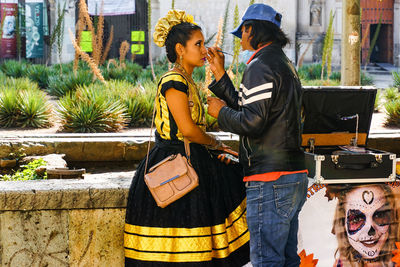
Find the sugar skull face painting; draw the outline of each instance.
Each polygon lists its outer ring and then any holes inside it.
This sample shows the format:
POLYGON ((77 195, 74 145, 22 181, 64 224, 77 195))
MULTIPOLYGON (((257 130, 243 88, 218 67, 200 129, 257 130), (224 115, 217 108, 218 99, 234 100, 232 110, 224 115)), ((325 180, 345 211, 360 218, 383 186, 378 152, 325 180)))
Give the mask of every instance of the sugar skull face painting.
POLYGON ((363 259, 373 259, 379 256, 383 247, 389 236, 389 227, 392 220, 392 212, 384 192, 381 187, 375 186, 367 186, 357 188, 347 193, 344 204, 345 214, 345 228, 347 235, 348 241, 352 247, 356 250, 363 259))

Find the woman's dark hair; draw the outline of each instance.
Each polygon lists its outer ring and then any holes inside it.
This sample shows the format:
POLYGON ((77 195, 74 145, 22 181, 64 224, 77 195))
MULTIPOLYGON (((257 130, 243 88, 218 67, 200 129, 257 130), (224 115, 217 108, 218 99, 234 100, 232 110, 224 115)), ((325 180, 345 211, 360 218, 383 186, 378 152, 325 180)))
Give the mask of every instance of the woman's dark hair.
MULTIPOLYGON (((249 37, 252 37, 250 44, 256 50, 260 44, 263 45, 269 43, 267 42, 272 42, 280 45, 282 48, 291 42, 286 35, 278 26, 273 23, 268 21, 256 20, 248 20, 244 22, 243 26, 247 30, 251 25, 252 29, 249 37)), ((280 21, 281 17, 277 14, 276 20, 280 21)))
POLYGON ((166 50, 167 57, 170 62, 174 63, 177 59, 177 55, 175 49, 176 44, 179 43, 183 45, 184 46, 186 46, 186 42, 191 38, 193 31, 200 30, 201 32, 201 27, 198 26, 194 24, 186 22, 183 22, 172 27, 168 34, 165 42, 166 50))

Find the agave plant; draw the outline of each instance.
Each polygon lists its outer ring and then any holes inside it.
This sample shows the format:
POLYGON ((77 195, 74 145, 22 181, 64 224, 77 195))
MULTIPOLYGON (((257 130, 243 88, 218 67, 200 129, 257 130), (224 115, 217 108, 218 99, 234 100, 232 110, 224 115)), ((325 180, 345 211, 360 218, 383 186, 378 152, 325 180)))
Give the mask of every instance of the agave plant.
POLYGON ((120 101, 115 101, 107 91, 105 87, 99 90, 99 86, 84 86, 79 88, 74 92, 70 92, 59 100, 59 105, 58 112, 63 125, 64 131, 71 132, 81 132, 85 133, 92 132, 113 132, 118 131, 125 127, 127 121, 125 108, 120 101))
POLYGON ((400 96, 399 92, 397 88, 392 87, 390 88, 384 89, 383 97, 385 98, 386 102, 391 102, 396 100, 400 98, 400 96))
POLYGON ((386 118, 386 125, 391 126, 400 126, 400 99, 396 99, 396 100, 386 102, 384 106, 385 106, 386 118))
POLYGON ((0 90, 0 127, 9 128, 7 127, 12 127, 16 126, 18 122, 20 117, 19 102, 19 97, 15 90, 11 88, 3 86, 0 90))
POLYGON ((377 93, 375 99, 374 108, 374 112, 375 112, 379 111, 381 98, 381 91, 379 90, 377 90, 377 93))
POLYGON ((0 73, 0 84, 4 84, 7 77, 1 70, 0 73))
POLYGON ((68 73, 70 74, 49 77, 49 81, 48 90, 50 94, 61 97, 67 94, 68 92, 76 90, 80 86, 87 86, 92 84, 93 78, 93 74, 88 71, 79 71, 75 74, 72 72, 68 73))
POLYGON ((364 74, 366 73, 361 72, 360 76, 361 75, 360 79, 361 77, 361 85, 364 86, 369 85, 373 85, 373 79, 370 75, 364 74))
POLYGON ((400 89, 400 72, 393 72, 392 75, 393 75, 394 87, 396 87, 400 89))
POLYGON ((28 63, 23 61, 19 62, 20 61, 10 60, 6 60, 0 65, 0 69, 8 76, 12 77, 17 78, 21 77, 26 76, 27 73, 28 63))
POLYGON ((5 84, 5 86, 12 88, 17 91, 26 90, 37 90, 39 89, 37 83, 32 81, 29 79, 25 77, 23 78, 7 78, 5 84))
POLYGON ((157 84, 150 79, 142 84, 138 83, 132 90, 126 92, 123 97, 128 113, 130 121, 128 126, 133 127, 150 126, 154 104, 155 95, 157 84))
POLYGON ((18 124, 23 128, 26 127, 42 128, 50 126, 51 107, 45 94, 45 93, 39 90, 24 90, 19 93, 20 100, 19 105, 20 115, 18 124))
POLYGON ((46 89, 48 86, 49 81, 49 77, 57 74, 52 71, 53 70, 41 64, 36 64, 38 65, 33 65, 28 68, 27 73, 29 79, 35 82, 39 85, 40 88, 46 89))

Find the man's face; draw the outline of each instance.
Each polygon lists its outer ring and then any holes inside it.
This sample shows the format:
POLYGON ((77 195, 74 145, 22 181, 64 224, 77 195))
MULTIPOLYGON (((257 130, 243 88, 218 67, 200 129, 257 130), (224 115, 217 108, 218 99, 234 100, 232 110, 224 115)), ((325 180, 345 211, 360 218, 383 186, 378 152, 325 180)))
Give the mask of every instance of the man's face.
POLYGON ((346 230, 349 242, 354 249, 365 259, 372 259, 378 256, 389 235, 389 226, 392 220, 390 207, 386 200, 384 192, 380 187, 374 186, 367 186, 365 187, 357 188, 351 191, 347 194, 345 206, 344 204, 346 214, 345 223, 346 230))
POLYGON ((251 45, 250 43, 251 39, 250 35, 252 28, 250 25, 246 30, 246 27, 244 26, 243 25, 241 30, 242 32, 241 44, 242 48, 243 51, 248 50, 254 50, 251 45))

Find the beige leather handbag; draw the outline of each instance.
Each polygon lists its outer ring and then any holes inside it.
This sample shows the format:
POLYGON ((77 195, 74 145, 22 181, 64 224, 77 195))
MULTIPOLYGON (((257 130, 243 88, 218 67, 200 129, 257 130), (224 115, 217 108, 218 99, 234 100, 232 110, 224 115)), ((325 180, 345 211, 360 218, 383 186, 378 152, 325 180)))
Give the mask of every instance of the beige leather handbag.
POLYGON ((189 144, 185 138, 185 145, 186 157, 181 155, 180 153, 171 155, 150 168, 148 173, 144 175, 145 182, 149 189, 158 206, 163 208, 185 195, 198 186, 198 176, 190 163, 190 149, 189 144))
MULTIPOLYGON (((151 137, 153 128, 155 109, 155 105, 154 105, 150 139, 148 145, 148 149, 146 159, 144 180, 158 206, 163 208, 185 195, 198 186, 199 182, 198 176, 190 162, 190 148, 188 140, 184 137, 184 143, 186 156, 181 155, 180 153, 171 155, 150 168, 148 172, 146 172, 147 168, 151 137)), ((189 102, 191 102, 191 94, 189 90, 189 102)), ((189 104, 190 112, 192 107, 189 104)))

